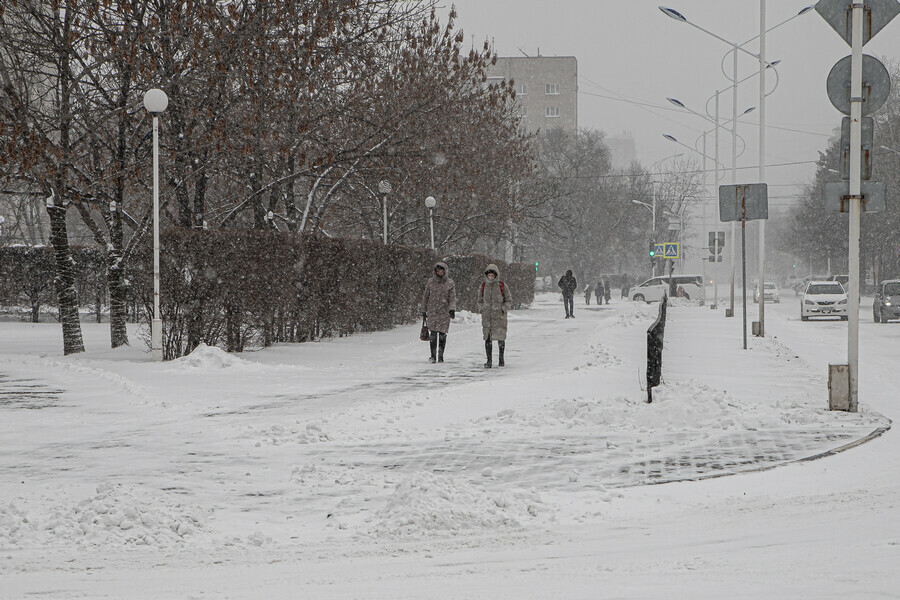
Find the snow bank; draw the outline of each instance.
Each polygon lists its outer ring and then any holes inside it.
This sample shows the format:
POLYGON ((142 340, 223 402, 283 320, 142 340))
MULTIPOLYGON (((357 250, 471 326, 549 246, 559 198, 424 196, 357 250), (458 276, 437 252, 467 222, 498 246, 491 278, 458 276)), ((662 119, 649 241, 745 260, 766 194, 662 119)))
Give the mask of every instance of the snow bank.
POLYGON ((209 369, 222 369, 246 365, 245 361, 217 347, 211 347, 201 342, 189 355, 174 360, 169 364, 180 365, 194 368, 209 369))
POLYGON ((95 495, 73 505, 58 501, 39 503, 23 500, 10 502, 0 507, 0 548, 35 546, 56 543, 98 546, 127 544, 165 546, 180 543, 203 527, 202 511, 140 494, 119 484, 103 483, 97 487, 95 495))
POLYGON ((489 530, 514 529, 522 527, 524 521, 529 521, 550 510, 543 502, 536 491, 514 490, 491 492, 462 480, 430 473, 418 473, 399 483, 384 508, 377 513, 375 522, 370 531, 373 535, 388 536, 414 536, 431 532, 458 534, 489 530))

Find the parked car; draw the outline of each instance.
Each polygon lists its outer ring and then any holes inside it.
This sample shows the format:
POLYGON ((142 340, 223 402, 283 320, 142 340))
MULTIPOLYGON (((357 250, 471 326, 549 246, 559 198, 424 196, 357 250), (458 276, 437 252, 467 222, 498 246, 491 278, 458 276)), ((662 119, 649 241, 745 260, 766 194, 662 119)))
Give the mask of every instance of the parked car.
POLYGON ((796 281, 793 286, 792 286, 797 296, 804 292, 809 282, 814 281, 827 281, 829 276, 817 275, 808 275, 796 281))
POLYGON ((843 275, 840 274, 836 275, 832 275, 827 278, 827 280, 832 281, 836 281, 840 283, 844 288, 846 290, 848 286, 849 279, 850 279, 849 275, 843 274, 843 275))
MULTIPOLYGON (((638 285, 631 288, 629 298, 634 301, 643 301, 648 303, 662 300, 663 295, 669 295, 669 276, 661 276, 649 279, 638 285)), ((683 290, 684 297, 688 299, 703 299, 704 293, 702 275, 673 275, 674 282, 677 289, 683 290)))
POLYGON ((806 321, 811 317, 838 316, 842 320, 848 320, 847 307, 848 299, 843 287, 840 283, 834 281, 820 280, 814 280, 809 282, 801 297, 800 304, 800 315, 802 321, 806 321))
POLYGON ((876 288, 873 305, 873 315, 875 323, 885 323, 892 319, 900 319, 900 279, 882 281, 876 288))
MULTIPOLYGON (((780 292, 776 283, 774 282, 766 282, 764 285, 764 297, 766 302, 780 303, 780 292)), ((759 303, 759 286, 757 281, 754 289, 753 298, 754 303, 759 303)))

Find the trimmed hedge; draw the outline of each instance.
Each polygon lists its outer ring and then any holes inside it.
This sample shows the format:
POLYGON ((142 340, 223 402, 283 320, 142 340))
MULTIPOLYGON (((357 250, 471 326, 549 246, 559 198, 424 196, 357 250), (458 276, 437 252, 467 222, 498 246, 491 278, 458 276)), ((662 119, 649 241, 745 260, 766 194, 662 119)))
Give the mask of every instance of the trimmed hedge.
MULTIPOLYGON (((276 342, 300 342, 367 331, 383 330, 418 319, 422 291, 435 263, 442 258, 425 248, 384 245, 376 242, 269 231, 234 229, 195 231, 178 229, 164 232, 161 243, 161 315, 164 326, 164 355, 169 359, 189 353, 201 342, 239 352, 247 346, 267 346, 276 342)), ((474 310, 475 294, 482 280, 484 267, 492 261, 498 265, 518 307, 533 301, 533 272, 527 265, 509 265, 480 255, 444 257, 457 284, 459 310, 474 310)), ((152 308, 152 262, 149 245, 145 245, 129 266, 135 295, 143 301, 149 313, 152 308)))

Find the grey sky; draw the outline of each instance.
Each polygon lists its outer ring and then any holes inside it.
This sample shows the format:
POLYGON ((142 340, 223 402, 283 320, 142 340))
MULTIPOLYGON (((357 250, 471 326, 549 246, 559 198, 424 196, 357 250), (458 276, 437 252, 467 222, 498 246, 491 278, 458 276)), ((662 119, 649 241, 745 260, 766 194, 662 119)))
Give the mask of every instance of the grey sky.
MULTIPOLYGON (((708 123, 668 104, 664 98, 671 95, 701 113, 709 96, 730 86, 719 66, 730 46, 691 26, 668 18, 658 9, 659 3, 676 9, 693 22, 731 41, 742 43, 759 34, 759 0, 654 0, 456 0, 457 26, 465 31, 468 43, 491 39, 500 56, 537 55, 575 55, 579 63, 579 126, 603 130, 612 135, 628 130, 636 140, 638 159, 645 165, 685 149, 661 137, 666 132, 691 146, 708 123)), ((767 60, 780 59, 778 88, 767 99, 767 178, 772 206, 789 204, 796 184, 807 182, 814 171, 813 165, 773 166, 798 161, 815 161, 842 116, 830 105, 825 92, 825 80, 834 63, 851 52, 848 46, 814 10, 767 34, 767 60)), ((756 181, 758 160, 758 112, 754 112, 741 119, 738 132, 746 138, 749 150, 738 160, 738 173, 738 182, 756 181)), ((900 57, 900 17, 867 44, 863 52, 893 61, 900 57)), ((771 27, 798 13, 814 0, 767 0, 767 26, 771 27)), ((739 87, 738 112, 758 104, 758 79, 753 77, 739 87)), ((758 61, 746 55, 739 57, 739 80, 758 70, 758 61)), ((720 113, 727 121, 732 111, 730 91, 720 97, 720 113)), ((730 167, 730 140, 725 133, 720 139, 720 152, 730 167)), ((756 54, 758 41, 745 46, 756 54)), ((711 135, 707 147, 712 155, 711 135)), ((725 64, 731 70, 730 54, 725 64)))

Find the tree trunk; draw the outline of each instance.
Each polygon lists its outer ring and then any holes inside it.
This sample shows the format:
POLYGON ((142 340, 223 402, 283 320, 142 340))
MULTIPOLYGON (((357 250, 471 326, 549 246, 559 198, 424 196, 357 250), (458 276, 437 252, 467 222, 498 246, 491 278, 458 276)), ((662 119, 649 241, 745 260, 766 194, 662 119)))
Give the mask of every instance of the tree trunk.
POLYGON ((51 232, 51 241, 54 251, 56 271, 55 281, 60 319, 62 325, 64 353, 66 355, 84 352, 84 347, 78 311, 77 293, 75 288, 74 263, 70 250, 67 236, 66 215, 66 210, 51 198, 48 202, 47 210, 50 218, 51 232))
POLYGON ((118 250, 108 252, 107 275, 110 299, 109 310, 111 343, 112 349, 129 344, 126 325, 127 319, 127 306, 128 288, 121 265, 121 256, 118 250))

